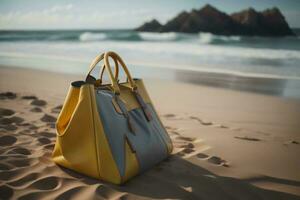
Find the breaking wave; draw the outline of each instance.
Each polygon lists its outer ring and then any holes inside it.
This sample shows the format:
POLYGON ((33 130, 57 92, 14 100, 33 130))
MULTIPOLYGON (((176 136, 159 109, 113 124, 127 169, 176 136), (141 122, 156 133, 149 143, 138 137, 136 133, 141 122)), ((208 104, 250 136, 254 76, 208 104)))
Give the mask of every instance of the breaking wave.
POLYGON ((240 36, 224 36, 216 35, 209 33, 199 33, 199 39, 200 43, 205 44, 223 43, 228 42, 238 42, 242 39, 241 38, 240 36))
POLYGON ((195 42, 199 42, 203 44, 209 44, 231 42, 238 42, 241 38, 237 36, 219 36, 208 33, 190 34, 170 32, 166 33, 143 32, 127 31, 0 31, 0 42, 11 41, 77 41, 81 42, 98 41, 139 41, 162 42, 166 42, 183 41, 195 43, 195 42))
POLYGON ((146 32, 143 32, 139 33, 139 35, 140 36, 142 40, 147 41, 175 41, 180 39, 180 35, 177 33, 172 32, 168 33, 156 33, 146 32))
POLYGON ((82 33, 79 37, 79 40, 82 41, 96 41, 103 40, 107 39, 107 35, 104 33, 98 33, 84 32, 86 33, 82 33))

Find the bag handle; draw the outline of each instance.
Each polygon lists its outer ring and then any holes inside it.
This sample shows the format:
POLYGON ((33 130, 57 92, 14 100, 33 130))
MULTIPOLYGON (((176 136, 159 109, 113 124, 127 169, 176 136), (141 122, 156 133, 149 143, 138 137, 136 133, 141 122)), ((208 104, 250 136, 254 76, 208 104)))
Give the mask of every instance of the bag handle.
POLYGON ((136 91, 137 87, 134 80, 133 80, 131 75, 126 65, 122 59, 117 53, 110 51, 108 52, 106 52, 104 56, 104 61, 105 67, 106 67, 111 70, 111 68, 109 62, 109 57, 115 58, 121 65, 126 75, 129 82, 130 86, 132 90, 132 91, 136 91))
MULTIPOLYGON (((96 57, 90 65, 89 70, 86 76, 86 80, 87 78, 99 62, 101 62, 102 59, 103 61, 104 55, 105 53, 102 54, 96 57)), ((114 58, 113 58, 115 65, 115 79, 117 79, 119 74, 119 70, 118 61, 114 58)), ((105 67, 103 64, 102 66, 99 73, 100 80, 100 84, 102 82, 102 78, 104 74, 105 68, 105 67)))
POLYGON ((98 57, 95 57, 91 64, 90 63, 88 74, 87 72, 86 78, 87 78, 98 63, 102 60, 103 60, 104 56, 105 53, 101 53, 103 54, 96 56, 98 57))
MULTIPOLYGON (((104 60, 105 61, 104 67, 108 70, 109 76, 110 77, 113 90, 114 93, 116 94, 120 94, 120 90, 118 84, 113 75, 111 68, 109 64, 107 66, 108 60, 108 59, 109 58, 103 59, 105 58, 106 53, 102 53, 102 54, 97 56, 92 62, 90 66, 90 68, 88 72, 86 77, 88 78, 88 76, 89 76, 91 72, 100 61, 104 59, 104 60)), ((117 59, 116 60, 117 62, 117 59)))
MULTIPOLYGON (((117 82, 118 82, 119 71, 119 67, 118 62, 115 58, 113 58, 115 65, 115 70, 114 75, 117 82)), ((99 83, 102 84, 103 77, 105 70, 105 65, 102 65, 102 66, 99 73, 99 83)))

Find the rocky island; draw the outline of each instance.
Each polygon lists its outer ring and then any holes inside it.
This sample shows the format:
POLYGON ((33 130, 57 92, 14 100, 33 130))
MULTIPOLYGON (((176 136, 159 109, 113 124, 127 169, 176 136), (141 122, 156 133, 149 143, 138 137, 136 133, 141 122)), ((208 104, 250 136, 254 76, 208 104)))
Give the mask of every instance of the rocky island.
POLYGON ((135 29, 136 31, 155 32, 175 32, 190 33, 207 32, 219 35, 234 35, 257 36, 270 36, 274 37, 289 36, 295 35, 289 26, 279 9, 275 7, 270 9, 267 9, 261 12, 254 10, 256 9, 251 8, 229 15, 208 4, 198 10, 194 9, 189 12, 183 11, 165 24, 161 24, 155 19, 152 20, 135 29))

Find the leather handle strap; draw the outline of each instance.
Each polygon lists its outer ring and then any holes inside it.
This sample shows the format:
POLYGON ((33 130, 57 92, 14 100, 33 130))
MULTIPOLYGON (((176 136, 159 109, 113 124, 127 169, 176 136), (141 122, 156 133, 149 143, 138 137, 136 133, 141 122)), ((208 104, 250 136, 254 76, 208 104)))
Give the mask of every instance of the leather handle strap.
MULTIPOLYGON (((137 87, 134 80, 133 80, 131 75, 126 65, 122 59, 117 53, 110 51, 108 52, 107 52, 97 56, 93 61, 90 66, 90 68, 88 72, 86 77, 88 77, 89 76, 91 72, 100 61, 104 59, 104 63, 103 67, 108 71, 111 82, 111 85, 115 94, 120 94, 120 89, 116 80, 112 72, 112 70, 109 63, 109 57, 113 58, 113 59, 117 64, 119 62, 121 65, 126 75, 130 85, 132 91, 136 91, 137 87)), ((116 63, 116 70, 120 71, 119 70, 119 69, 116 63)), ((102 69, 101 72, 99 73, 102 73, 102 69)), ((104 74, 104 69, 103 71, 104 74)))
POLYGON ((107 70, 108 71, 111 82, 111 85, 113 89, 113 92, 116 94, 120 94, 120 90, 118 84, 113 75, 111 68, 109 64, 107 64, 108 62, 108 58, 105 59, 106 52, 102 54, 97 56, 92 62, 90 66, 90 68, 88 72, 86 77, 88 77, 89 76, 91 72, 100 61, 104 59, 105 61, 104 66, 107 70))
POLYGON ((111 69, 109 62, 109 57, 115 58, 121 65, 126 75, 129 82, 130 86, 133 91, 135 91, 137 88, 135 81, 133 80, 131 75, 125 63, 122 59, 117 53, 110 51, 108 52, 106 52, 104 56, 104 61, 105 67, 108 67, 106 68, 111 69))
MULTIPOLYGON (((106 53, 104 53, 100 55, 95 58, 91 64, 89 68, 89 70, 86 76, 86 81, 87 79, 87 78, 99 62, 101 62, 102 59, 103 61, 104 55, 106 53)), ((114 58, 113 58, 115 65, 115 78, 117 81, 119 74, 119 70, 118 61, 114 58)), ((104 75, 105 67, 103 64, 102 66, 99 73, 99 80, 100 84, 102 83, 103 75, 104 75)))
POLYGON ((104 56, 105 53, 101 53, 103 54, 96 56, 98 57, 95 57, 91 64, 90 64, 88 73, 87 73, 86 77, 88 77, 92 71, 99 62, 103 60, 104 56))
MULTIPOLYGON (((114 58, 113 58, 115 65, 115 70, 114 75, 117 82, 118 82, 119 70, 119 66, 118 61, 114 58)), ((103 64, 102 66, 99 73, 99 83, 102 84, 103 76, 105 71, 105 67, 103 64)))

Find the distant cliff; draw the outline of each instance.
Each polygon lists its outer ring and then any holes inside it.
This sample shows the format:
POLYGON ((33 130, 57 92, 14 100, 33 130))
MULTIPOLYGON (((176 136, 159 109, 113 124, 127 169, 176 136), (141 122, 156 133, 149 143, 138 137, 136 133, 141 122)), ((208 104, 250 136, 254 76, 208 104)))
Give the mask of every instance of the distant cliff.
POLYGON ((157 32, 178 32, 189 33, 208 32, 219 35, 236 35, 259 36, 287 36, 294 35, 284 17, 278 8, 269 9, 259 12, 251 8, 229 15, 208 4, 202 8, 198 10, 193 9, 191 12, 182 12, 162 26, 156 19, 150 21, 135 29, 136 31, 157 32))

